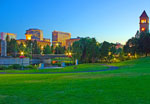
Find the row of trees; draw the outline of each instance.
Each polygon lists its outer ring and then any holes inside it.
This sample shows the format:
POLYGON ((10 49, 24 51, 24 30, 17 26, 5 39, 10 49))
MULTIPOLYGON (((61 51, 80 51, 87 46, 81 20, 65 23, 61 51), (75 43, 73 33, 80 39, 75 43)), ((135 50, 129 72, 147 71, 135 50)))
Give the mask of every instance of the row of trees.
POLYGON ((116 46, 116 44, 110 43, 105 41, 102 43, 101 44, 97 42, 95 38, 82 38, 78 41, 74 42, 73 46, 72 47, 73 57, 74 59, 78 59, 80 61, 78 62, 85 63, 93 62, 93 63, 100 60, 100 59, 103 60, 110 60, 114 55, 118 55, 121 54, 122 50, 121 48, 117 49, 116 46))
POLYGON ((65 48, 61 46, 57 46, 56 48, 53 48, 53 46, 49 47, 51 46, 47 45, 44 47, 39 46, 36 40, 32 41, 30 40, 26 40, 25 43, 18 44, 16 40, 14 39, 10 39, 7 35, 6 39, 7 43, 7 54, 8 56, 12 56, 16 57, 20 55, 20 52, 24 52, 24 55, 28 57, 31 57, 31 54, 53 54, 51 53, 58 54, 64 54, 65 52, 65 48))
POLYGON ((80 41, 75 42, 72 47, 73 57, 74 59, 78 59, 80 61, 78 62, 84 63, 95 62, 101 60, 107 61, 107 62, 111 60, 112 59, 117 59, 121 61, 126 59, 130 59, 132 57, 143 56, 148 56, 150 53, 150 33, 144 32, 143 32, 138 35, 140 36, 139 38, 135 37, 133 37, 127 41, 126 46, 125 44, 123 48, 116 48, 116 44, 111 43, 104 41, 103 43, 99 44, 96 40, 95 38, 84 38, 80 39, 80 41))

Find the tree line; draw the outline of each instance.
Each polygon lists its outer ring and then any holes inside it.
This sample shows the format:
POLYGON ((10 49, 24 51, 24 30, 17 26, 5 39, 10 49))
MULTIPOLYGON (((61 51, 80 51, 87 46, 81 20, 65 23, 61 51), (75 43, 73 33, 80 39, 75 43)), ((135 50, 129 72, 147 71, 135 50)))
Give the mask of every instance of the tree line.
POLYGON ((148 56, 148 55, 150 52, 150 45, 149 47, 150 41, 150 33, 143 32, 141 33, 139 38, 133 37, 127 41, 123 48, 122 47, 118 48, 116 46, 118 45, 114 43, 110 43, 106 41, 105 41, 102 43, 96 42, 98 41, 94 38, 90 38, 88 37, 84 38, 80 38, 80 40, 73 43, 73 45, 68 47, 68 49, 59 45, 55 47, 47 45, 41 49, 36 40, 33 41, 29 40, 25 41, 25 43, 18 44, 16 40, 12 39, 10 41, 9 37, 6 38, 7 44, 7 51, 8 55, 13 56, 17 56, 19 52, 23 51, 26 56, 30 58, 31 54, 64 54, 70 52, 73 54, 71 56, 72 60, 78 59, 79 61, 79 63, 86 63, 103 62, 110 62, 113 60, 120 60, 120 61, 124 60, 128 58, 129 60, 130 56, 137 56, 135 55, 144 56, 142 55, 148 56))

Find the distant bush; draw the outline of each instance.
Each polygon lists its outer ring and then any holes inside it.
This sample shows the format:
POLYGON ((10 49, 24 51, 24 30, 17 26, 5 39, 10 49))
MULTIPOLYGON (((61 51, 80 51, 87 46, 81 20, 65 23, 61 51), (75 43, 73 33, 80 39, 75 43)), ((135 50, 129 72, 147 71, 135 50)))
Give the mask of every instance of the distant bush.
POLYGON ((61 67, 61 63, 60 62, 58 63, 52 63, 53 66, 56 66, 61 67))
POLYGON ((26 69, 38 69, 38 65, 29 65, 27 66, 23 67, 26 69))
POLYGON ((13 65, 8 66, 8 69, 21 69, 21 65, 17 64, 13 64, 13 65))
POLYGON ((8 68, 5 66, 0 66, 0 70, 6 70, 8 68))

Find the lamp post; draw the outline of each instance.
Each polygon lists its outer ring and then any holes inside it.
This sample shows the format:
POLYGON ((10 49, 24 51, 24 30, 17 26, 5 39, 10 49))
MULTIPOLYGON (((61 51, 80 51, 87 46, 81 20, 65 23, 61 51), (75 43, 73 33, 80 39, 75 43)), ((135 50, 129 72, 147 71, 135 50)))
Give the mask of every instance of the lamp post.
POLYGON ((72 53, 71 52, 67 52, 66 54, 69 58, 70 56, 70 64, 71 66, 71 61, 72 53))
POLYGON ((109 58, 109 63, 110 61, 111 52, 108 52, 109 58))
POLYGON ((128 53, 128 58, 130 58, 131 54, 132 53, 128 53))
POLYGON ((31 41, 31 65, 32 63, 32 45, 33 45, 31 41))
POLYGON ((59 43, 56 43, 56 48, 57 48, 56 52, 58 55, 58 49, 59 43))
POLYGON ((24 53, 25 52, 21 52, 20 55, 20 57, 22 61, 22 68, 21 68, 23 71, 23 58, 25 58, 24 53))

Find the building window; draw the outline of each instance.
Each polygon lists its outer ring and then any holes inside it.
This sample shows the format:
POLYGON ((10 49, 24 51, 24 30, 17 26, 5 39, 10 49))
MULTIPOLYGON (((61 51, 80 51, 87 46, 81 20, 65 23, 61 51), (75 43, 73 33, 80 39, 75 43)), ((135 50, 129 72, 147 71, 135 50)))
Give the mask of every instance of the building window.
POLYGON ((142 31, 145 31, 145 28, 141 28, 142 31))
POLYGON ((146 19, 142 19, 141 22, 142 23, 146 23, 146 19))

